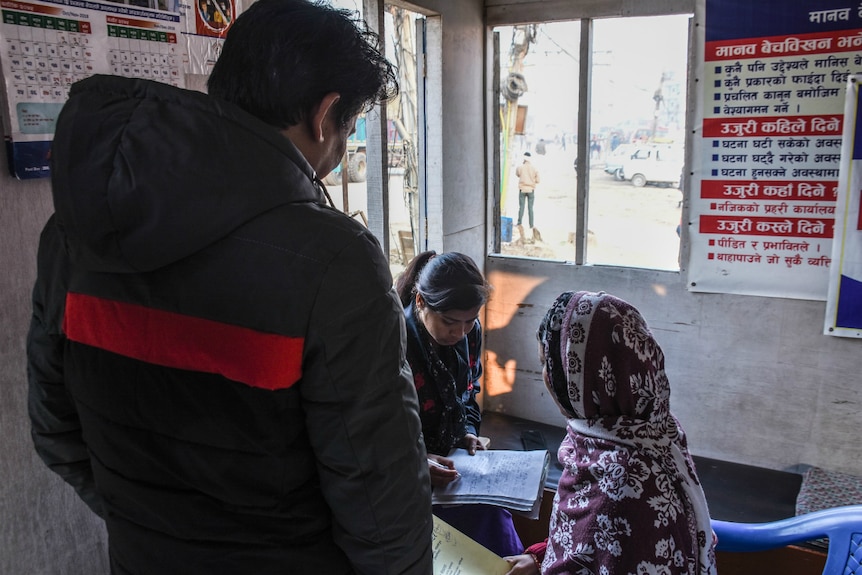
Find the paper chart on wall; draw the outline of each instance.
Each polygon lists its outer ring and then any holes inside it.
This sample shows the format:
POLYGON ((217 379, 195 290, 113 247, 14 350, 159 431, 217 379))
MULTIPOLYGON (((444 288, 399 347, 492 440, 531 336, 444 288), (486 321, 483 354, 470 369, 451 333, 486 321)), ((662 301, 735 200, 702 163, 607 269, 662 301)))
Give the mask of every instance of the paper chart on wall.
POLYGON ((13 175, 22 179, 44 177, 49 174, 49 151, 58 114, 66 100, 72 83, 95 74, 111 74, 150 79, 183 87, 180 15, 177 4, 170 5, 164 0, 140 0, 138 5, 107 1, 73 0, 42 1, 36 0, 0 0, 2 23, 0 27, 0 56, 5 84, 5 104, 3 108, 10 165, 13 175))
POLYGON ((698 72, 697 126, 700 137, 693 140, 692 187, 687 223, 691 248, 687 265, 690 291, 826 300, 837 196, 845 84, 849 75, 862 72, 862 12, 852 0, 836 0, 827 7, 817 0, 705 0, 699 31, 703 55, 698 72))
POLYGON ((57 118, 73 83, 95 74, 109 74, 157 81, 185 88, 185 74, 208 75, 220 53, 224 37, 238 15, 236 0, 102 0, 0 0, 2 19, 0 26, 0 60, 5 84, 0 92, 10 168, 14 176, 23 179, 46 177, 50 174, 49 154, 57 118))

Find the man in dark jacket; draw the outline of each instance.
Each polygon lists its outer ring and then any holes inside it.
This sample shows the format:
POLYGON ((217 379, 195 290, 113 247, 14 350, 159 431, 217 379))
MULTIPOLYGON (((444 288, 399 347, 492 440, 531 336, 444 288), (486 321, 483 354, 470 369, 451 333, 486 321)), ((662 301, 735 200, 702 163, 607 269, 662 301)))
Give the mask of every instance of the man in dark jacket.
POLYGON ((141 80, 99 75, 75 84, 58 121, 52 155, 55 212, 42 233, 28 349, 32 433, 37 452, 106 521, 114 574, 431 573, 431 515, 429 481, 415 391, 405 357, 405 324, 385 256, 369 230, 326 204, 320 179, 338 164, 358 114, 397 91, 392 67, 376 49, 376 36, 361 29, 348 13, 298 0, 260 0, 236 20, 209 81, 209 95, 141 80))

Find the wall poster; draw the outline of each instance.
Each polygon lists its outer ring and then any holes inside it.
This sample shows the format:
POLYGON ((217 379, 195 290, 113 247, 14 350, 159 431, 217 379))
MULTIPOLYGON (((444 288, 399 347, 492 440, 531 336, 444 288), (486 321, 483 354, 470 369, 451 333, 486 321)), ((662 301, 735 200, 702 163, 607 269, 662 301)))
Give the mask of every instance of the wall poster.
POLYGON ((12 175, 23 180, 50 176, 49 157, 56 119, 73 83, 94 74, 110 74, 155 80, 184 88, 186 73, 207 73, 219 51, 220 42, 236 15, 234 0, 198 0, 194 6, 180 4, 179 0, 126 0, 122 1, 60 0, 0 0, 0 68, 5 82, 0 97, 7 154, 12 175))
POLYGON ((824 333, 829 335, 862 338, 862 113, 860 91, 861 76, 851 76, 846 89, 842 158, 839 180, 834 240, 825 318, 824 333))
POLYGON ((693 169, 689 224, 691 248, 688 264, 689 290, 695 291, 825 300, 833 252, 832 248, 841 152, 845 85, 850 75, 862 72, 862 4, 857 0, 757 0, 707 0, 697 5, 706 13, 699 15, 699 42, 704 54, 698 71, 697 134, 693 142, 693 169))
POLYGON ((181 10, 185 24, 186 56, 186 73, 208 75, 219 56, 224 37, 238 14, 238 8, 235 0, 187 0, 190 4, 181 3, 181 10))

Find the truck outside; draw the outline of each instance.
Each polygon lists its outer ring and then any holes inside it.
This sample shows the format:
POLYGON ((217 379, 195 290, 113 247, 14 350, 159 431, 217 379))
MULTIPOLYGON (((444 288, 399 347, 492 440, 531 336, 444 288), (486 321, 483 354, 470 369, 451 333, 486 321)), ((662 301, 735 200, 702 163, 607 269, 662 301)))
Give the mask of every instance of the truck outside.
MULTIPOLYGON (((341 183, 343 171, 346 172, 350 183, 366 181, 367 173, 366 139, 367 141, 366 119, 364 114, 357 119, 354 133, 348 138, 346 153, 340 165, 323 179, 324 183, 328 185, 335 185, 341 183)), ((401 166, 403 158, 403 139, 393 120, 389 120, 387 133, 388 149, 388 163, 390 168, 401 166)))

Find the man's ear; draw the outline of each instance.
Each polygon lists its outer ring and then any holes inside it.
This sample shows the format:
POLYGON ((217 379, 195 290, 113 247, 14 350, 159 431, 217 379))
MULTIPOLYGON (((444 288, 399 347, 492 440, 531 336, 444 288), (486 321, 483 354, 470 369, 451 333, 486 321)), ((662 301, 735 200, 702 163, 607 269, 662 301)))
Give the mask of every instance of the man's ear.
POLYGON ((330 92, 323 97, 310 118, 310 127, 312 140, 320 143, 324 142, 326 135, 325 124, 327 117, 331 116, 338 126, 337 118, 334 117, 335 111, 335 105, 340 99, 340 94, 336 92, 330 92))

